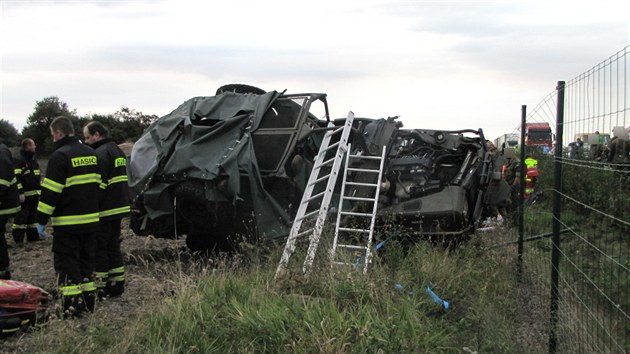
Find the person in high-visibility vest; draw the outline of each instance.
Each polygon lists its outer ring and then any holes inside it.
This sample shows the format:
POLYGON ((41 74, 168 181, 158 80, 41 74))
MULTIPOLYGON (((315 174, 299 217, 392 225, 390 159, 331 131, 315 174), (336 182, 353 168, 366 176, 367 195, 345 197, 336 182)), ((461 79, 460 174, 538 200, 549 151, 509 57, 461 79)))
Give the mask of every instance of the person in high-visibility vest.
POLYGON ((7 243, 5 238, 6 224, 9 218, 12 217, 22 209, 19 203, 19 195, 17 183, 14 173, 14 167, 11 153, 7 146, 0 140, 0 279, 11 279, 10 269, 9 268, 10 263, 7 243))
POLYGON ((52 246, 54 267, 57 274, 58 288, 64 311, 63 317, 76 316, 83 311, 93 312, 95 303, 96 289, 93 278, 96 237, 99 227, 99 187, 101 182, 96 153, 93 149, 81 143, 74 133, 73 125, 69 118, 61 116, 54 119, 50 125, 50 130, 56 149, 50 157, 42 187, 41 197, 38 205, 36 218, 38 233, 43 236, 46 223, 51 220, 53 231, 53 242, 52 246))
POLYGON ((537 180, 539 173, 537 165, 538 165, 538 161, 530 155, 527 155, 524 161, 526 167, 525 186, 525 190, 524 199, 527 200, 529 199, 530 195, 534 193, 537 180))

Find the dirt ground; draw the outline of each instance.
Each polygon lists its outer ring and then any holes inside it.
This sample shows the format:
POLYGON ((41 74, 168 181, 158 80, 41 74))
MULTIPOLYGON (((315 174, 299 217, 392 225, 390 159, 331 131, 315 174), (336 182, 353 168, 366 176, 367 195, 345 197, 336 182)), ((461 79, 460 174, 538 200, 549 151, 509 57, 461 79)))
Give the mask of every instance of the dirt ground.
MULTIPOLYGON (((121 328, 135 320, 137 314, 149 303, 156 303, 156 299, 170 294, 168 276, 173 274, 174 264, 188 255, 184 240, 171 240, 137 236, 129 229, 127 219, 123 219, 122 240, 122 248, 126 266, 126 289, 122 297, 98 302, 95 314, 66 321, 63 327, 85 328, 87 321, 91 321, 90 317, 96 316, 109 326, 121 328)), ((53 268, 52 237, 50 236, 44 241, 27 243, 19 246, 14 243, 11 235, 9 222, 6 237, 8 245, 13 280, 25 282, 49 291, 56 288, 55 272, 53 268)), ((41 342, 55 343, 55 339, 45 340, 46 335, 57 336, 59 330, 54 318, 44 323, 35 331, 30 333, 20 333, 0 341, 1 353, 30 353, 41 350, 41 342), (36 338, 40 343, 35 343, 36 338)), ((54 299, 49 306, 51 310, 58 304, 54 299)), ((49 236, 53 230, 49 227, 47 231, 49 236)))

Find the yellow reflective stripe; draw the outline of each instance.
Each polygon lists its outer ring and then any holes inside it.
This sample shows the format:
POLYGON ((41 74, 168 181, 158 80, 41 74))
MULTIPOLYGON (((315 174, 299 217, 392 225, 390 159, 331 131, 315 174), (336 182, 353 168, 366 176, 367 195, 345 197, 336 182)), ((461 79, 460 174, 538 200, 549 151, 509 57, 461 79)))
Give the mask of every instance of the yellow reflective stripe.
POLYGON ((64 286, 59 288, 59 290, 62 294, 62 296, 72 296, 79 295, 82 293, 81 286, 79 285, 71 285, 69 286, 64 286))
POLYGON ((124 273, 125 271, 125 267, 123 266, 115 268, 109 270, 108 273, 111 274, 120 273, 124 273))
POLYGON ((103 182, 102 181, 99 185, 99 188, 105 190, 107 186, 107 184, 103 182))
POLYGON ((18 207, 7 209, 0 209, 0 215, 1 215, 13 214, 18 212, 21 210, 21 206, 16 206, 18 207))
POLYGON ((31 223, 33 224, 28 224, 27 227, 30 228, 35 228, 37 227, 37 223, 31 223))
POLYGON ((52 191, 57 193, 61 193, 63 191, 64 185, 63 185, 52 180, 47 178, 45 178, 41 185, 44 188, 46 188, 52 191))
POLYGON ((4 328, 2 331, 2 333, 12 333, 18 331, 20 328, 20 326, 16 327, 10 328, 4 328))
POLYGON ((21 321, 21 325, 26 325, 30 323, 30 319, 25 319, 21 321))
POLYGON ((99 214, 100 218, 119 214, 128 213, 130 212, 130 206, 124 206, 126 207, 122 207, 101 211, 99 214))
POLYGON ((14 174, 20 174, 22 173, 22 169, 20 168, 15 168, 14 170, 14 174))
POLYGON ((91 282, 82 283, 80 286, 80 287, 83 292, 91 292, 96 290, 96 287, 94 282, 93 281, 91 282))
POLYGON ((100 175, 96 173, 89 173, 91 174, 87 174, 72 176, 67 178, 65 186, 68 187, 76 185, 92 183, 100 183, 100 175))
POLYGON ((120 282, 125 281, 125 277, 124 274, 122 275, 114 276, 110 276, 108 279, 108 281, 113 282, 120 282))
POLYGON ((26 191, 23 193, 25 197, 40 195, 41 193, 41 191, 39 190, 32 190, 30 191, 26 191))
POLYGON ((17 183, 17 179, 15 177, 10 181, 4 179, 0 179, 0 185, 7 186, 5 187, 10 187, 12 185, 17 183))
POLYGON ((99 213, 91 213, 89 214, 76 215, 60 216, 53 216, 51 219, 53 226, 64 226, 85 224, 99 222, 99 213))
POLYGON ((104 279, 108 277, 108 272, 95 272, 94 275, 95 278, 98 279, 104 279))
POLYGON ((25 224, 15 224, 15 222, 12 226, 12 229, 17 230, 27 229, 27 225, 25 224))
POLYGON ((35 175, 39 176, 41 173, 39 169, 37 169, 33 171, 35 175))
POLYGON ((19 188, 17 189, 21 189, 19 190, 23 189, 23 185, 20 183, 18 183, 17 187, 19 188))
POLYGON ((108 186, 109 185, 116 183, 124 182, 128 182, 128 176, 126 175, 122 175, 120 176, 115 177, 111 178, 108 182, 108 186))
POLYGON ((37 209, 38 212, 41 212, 48 215, 52 215, 55 209, 56 208, 52 206, 45 203, 41 201, 39 201, 37 209))

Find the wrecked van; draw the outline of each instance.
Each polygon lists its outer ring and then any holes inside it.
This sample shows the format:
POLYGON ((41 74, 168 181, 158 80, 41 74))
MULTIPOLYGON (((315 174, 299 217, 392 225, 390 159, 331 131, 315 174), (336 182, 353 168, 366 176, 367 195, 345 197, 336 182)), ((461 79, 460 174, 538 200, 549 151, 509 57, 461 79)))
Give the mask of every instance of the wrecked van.
MULTIPOLYGON (((128 169, 132 198, 131 226, 136 234, 167 238, 175 238, 185 234, 187 246, 192 250, 235 249, 242 242, 281 241, 288 235, 325 132, 329 129, 330 118, 325 93, 287 94, 283 92, 242 89, 242 85, 234 85, 227 89, 219 89, 215 96, 192 98, 167 115, 160 118, 151 125, 133 147, 128 169)), ((377 218, 377 227, 394 224, 428 235, 437 234, 459 237, 473 232, 482 210, 482 196, 486 189, 489 160, 481 130, 444 131, 415 129, 402 129, 402 124, 395 118, 379 119, 355 118, 350 138, 352 149, 365 154, 379 154, 385 146, 387 151, 377 218)), ((332 120, 335 126, 343 125, 344 119, 332 120)), ((357 186, 356 194, 365 193, 357 186)))

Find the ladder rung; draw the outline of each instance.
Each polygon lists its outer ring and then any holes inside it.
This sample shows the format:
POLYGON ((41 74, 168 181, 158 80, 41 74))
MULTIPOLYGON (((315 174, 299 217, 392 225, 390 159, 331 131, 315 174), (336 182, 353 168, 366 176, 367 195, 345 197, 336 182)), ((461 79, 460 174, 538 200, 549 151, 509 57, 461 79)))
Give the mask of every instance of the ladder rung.
POLYGON ((325 193, 325 191, 323 191, 308 198, 304 200, 302 204, 304 204, 308 203, 313 200, 322 197, 325 193))
POLYGON ((337 247, 340 248, 338 247, 349 249, 359 250, 366 251, 367 249, 366 247, 353 245, 338 244, 337 247))
POLYGON ((319 210, 315 210, 311 212, 310 212, 299 218, 296 218, 295 221, 299 221, 304 220, 310 217, 318 214, 319 212, 319 210))
POLYGON ((346 231, 357 232, 368 233, 371 231, 368 229, 361 229, 347 228, 339 227, 338 231, 346 231))
POLYGON ((301 237, 313 232, 313 229, 308 229, 299 233, 294 236, 296 238, 301 237))
POLYGON ((349 171, 360 172, 377 173, 380 173, 380 170, 368 169, 350 168, 346 169, 349 171))
POLYGON ((324 152, 326 152, 335 148, 341 143, 338 141, 322 149, 320 149, 320 154, 324 152))
POLYGON ((308 187, 313 186, 322 181, 329 178, 330 176, 330 174, 327 174, 317 179, 310 184, 309 183, 308 187))
POLYGON ((377 184, 366 183, 354 182, 346 182, 346 185, 362 186, 371 187, 376 187, 379 185, 377 184))
POLYGON ((358 216, 372 217, 372 214, 370 213, 366 213, 348 212, 340 211, 339 213, 343 215, 347 215, 358 216))
POLYGON ((374 198, 370 198, 352 197, 344 196, 343 199, 346 200, 364 201, 370 202, 374 202, 377 200, 374 198))
POLYGON ((379 156, 361 155, 349 155, 350 158, 365 159, 377 160, 381 160, 381 157, 379 156))

